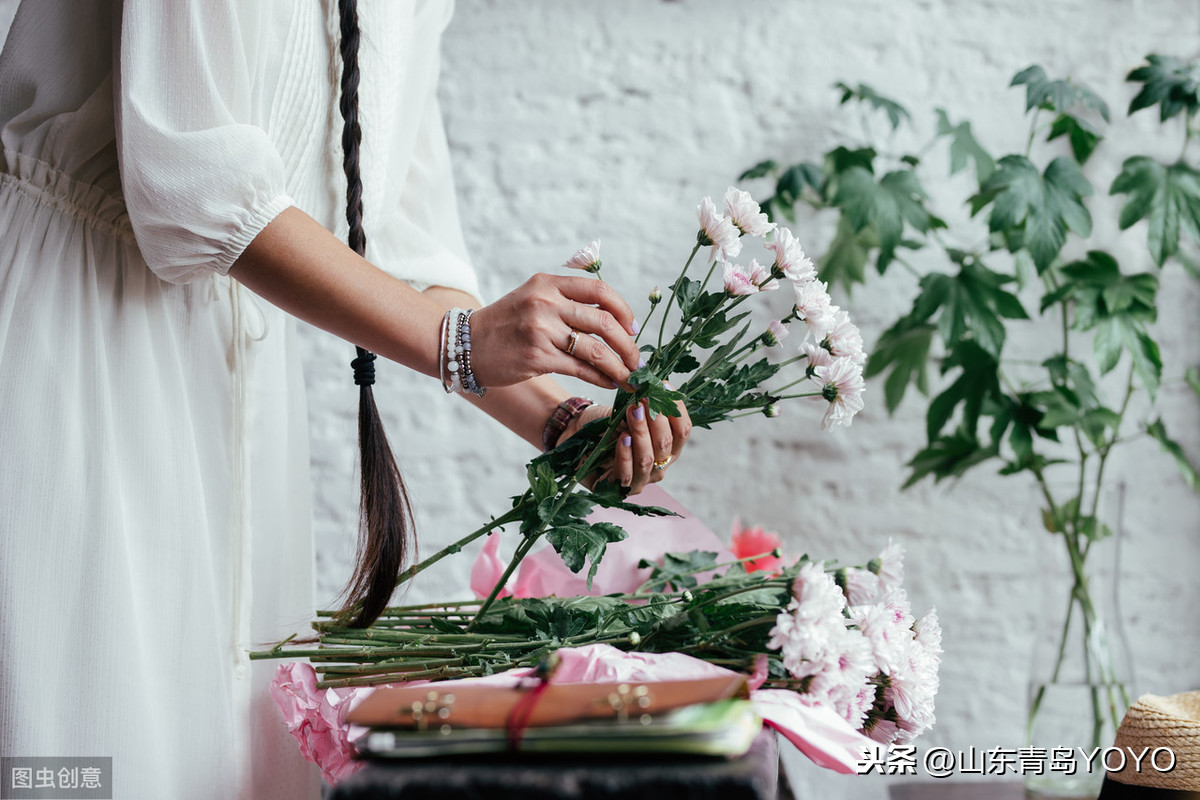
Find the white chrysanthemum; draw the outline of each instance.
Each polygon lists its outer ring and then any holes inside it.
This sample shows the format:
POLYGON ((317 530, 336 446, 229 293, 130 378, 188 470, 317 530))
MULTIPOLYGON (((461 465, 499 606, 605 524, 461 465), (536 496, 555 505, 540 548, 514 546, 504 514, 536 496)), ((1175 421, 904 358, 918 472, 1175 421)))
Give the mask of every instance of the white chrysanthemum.
POLYGON ((916 641, 932 656, 939 656, 943 651, 941 646, 942 632, 936 609, 931 609, 924 616, 916 620, 913 627, 916 641))
POLYGON ((889 674, 906 664, 912 648, 912 629, 913 620, 904 590, 897 590, 888 594, 882 602, 868 605, 851 607, 850 618, 854 626, 860 630, 871 645, 874 661, 879 670, 889 674))
POLYGON ((798 240, 789 229, 781 227, 776 230, 772 241, 764 246, 775 253, 775 259, 774 266, 797 286, 813 281, 816 276, 816 269, 814 264, 805 254, 798 240))
POLYGON ((800 351, 807 357, 807 370, 809 377, 815 376, 815 371, 817 367, 828 366, 834 362, 835 358, 829 351, 812 341, 805 341, 801 346, 800 351))
POLYGON ((573 255, 563 266, 568 268, 577 269, 589 272, 598 272, 601 266, 599 250, 600 246, 600 240, 594 240, 585 247, 578 250, 573 255))
POLYGON ((713 246, 712 257, 724 260, 736 257, 741 249, 740 232, 733 222, 718 211, 711 198, 704 197, 697 209, 700 226, 698 240, 702 246, 713 246))
POLYGON ((845 570, 844 576, 844 590, 848 605, 853 606, 867 605, 876 601, 880 593, 881 582, 878 576, 868 570, 851 567, 845 570))
POLYGON ((834 313, 821 343, 836 356, 850 358, 860 364, 865 363, 866 359, 861 333, 846 311, 839 309, 834 313))
POLYGON ((849 358, 836 358, 830 365, 815 367, 814 377, 821 386, 822 397, 829 403, 821 425, 823 430, 838 425, 850 427, 854 416, 865 406, 862 397, 865 386, 862 374, 862 366, 849 358))
POLYGON ((759 204, 746 192, 731 186, 727 190, 724 197, 728 215, 734 224, 742 234, 757 237, 764 236, 776 227, 761 210, 759 204))
POLYGON ((723 268, 725 290, 732 296, 742 296, 756 294, 759 290, 748 271, 739 265, 724 261, 723 268))
POLYGON ((759 291, 773 291, 779 288, 779 281, 771 277, 771 269, 760 264, 756 259, 752 259, 748 267, 748 271, 751 279, 759 291))
POLYGON ((825 283, 814 280, 794 284, 795 296, 795 314, 804 321, 817 341, 822 341, 833 321, 834 314, 840 309, 833 305, 825 283))
MULTIPOLYGON (((904 579, 904 549, 902 545, 889 538, 888 542, 881 552, 876 562, 878 566, 874 571, 879 576, 882 592, 886 593, 895 590, 901 589, 904 579)), ((933 622, 936 624, 936 614, 933 622)), ((940 628, 939 630, 939 643, 940 641, 940 628)))
MULTIPOLYGON (((820 665, 809 685, 809 692, 816 699, 828 705, 849 722, 861 716, 859 709, 859 695, 877 671, 873 661, 871 647, 861 632, 843 626, 839 631, 829 637, 825 651, 821 654, 820 665)), ((855 727, 861 724, 860 718, 855 727)))

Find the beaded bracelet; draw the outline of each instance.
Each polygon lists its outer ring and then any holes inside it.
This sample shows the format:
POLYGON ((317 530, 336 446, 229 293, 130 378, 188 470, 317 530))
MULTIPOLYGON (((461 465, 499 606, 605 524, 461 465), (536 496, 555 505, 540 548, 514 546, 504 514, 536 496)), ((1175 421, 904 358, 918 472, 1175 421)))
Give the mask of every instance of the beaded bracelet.
POLYGON ((482 398, 487 391, 477 383, 471 364, 471 351, 470 320, 474 309, 465 310, 454 308, 449 311, 444 319, 441 345, 446 372, 441 373, 443 387, 447 393, 468 391, 482 398), (453 334, 450 333, 453 324, 453 334))
POLYGON ((563 401, 556 408, 547 421, 543 430, 541 439, 543 452, 547 452, 555 447, 558 439, 570 423, 576 418, 588 407, 594 404, 592 400, 576 396, 563 401))

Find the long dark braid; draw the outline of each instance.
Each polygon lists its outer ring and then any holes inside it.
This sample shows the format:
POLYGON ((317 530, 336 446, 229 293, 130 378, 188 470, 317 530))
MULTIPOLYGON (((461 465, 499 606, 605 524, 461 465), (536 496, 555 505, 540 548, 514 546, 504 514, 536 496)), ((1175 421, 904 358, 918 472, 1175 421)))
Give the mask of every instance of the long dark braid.
MULTIPOLYGON (((339 615, 354 626, 365 627, 374 622, 385 608, 395 587, 399 571, 407 555, 409 533, 413 526, 411 509, 405 485, 390 447, 373 396, 375 355, 358 346, 357 356, 352 362, 355 383, 360 387, 359 418, 359 443, 361 462, 360 534, 354 573, 345 591, 346 599, 339 615)), ((362 183, 359 164, 362 134, 358 114, 358 89, 360 76, 358 62, 360 38, 356 0, 339 0, 340 26, 340 51, 342 59, 340 109, 343 120, 343 169, 347 179, 346 214, 349 225, 348 245, 360 255, 365 255, 365 237, 363 223, 362 183)))

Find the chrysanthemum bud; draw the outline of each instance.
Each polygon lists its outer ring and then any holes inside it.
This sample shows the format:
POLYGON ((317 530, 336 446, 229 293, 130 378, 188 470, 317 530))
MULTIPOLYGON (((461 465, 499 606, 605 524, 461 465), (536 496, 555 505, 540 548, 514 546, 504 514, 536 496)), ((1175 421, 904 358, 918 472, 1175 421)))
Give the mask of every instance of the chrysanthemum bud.
POLYGON ((655 286, 649 293, 649 302, 653 305, 657 305, 662 299, 662 294, 659 287, 655 286))
POLYGON ((686 603, 691 603, 694 598, 693 594, 689 590, 684 590, 681 595, 681 599, 686 603))
POLYGON ((769 418, 776 418, 780 416, 780 410, 777 404, 772 403, 764 407, 763 412, 764 415, 769 418))
POLYGON ((629 641, 631 645, 636 647, 640 644, 641 640, 641 635, 636 631, 634 631, 629 634, 629 641))

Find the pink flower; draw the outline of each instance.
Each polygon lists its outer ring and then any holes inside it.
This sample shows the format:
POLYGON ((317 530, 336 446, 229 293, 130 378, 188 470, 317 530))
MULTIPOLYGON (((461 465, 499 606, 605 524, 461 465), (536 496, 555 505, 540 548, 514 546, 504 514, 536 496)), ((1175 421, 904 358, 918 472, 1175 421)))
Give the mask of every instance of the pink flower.
MULTIPOLYGON (((499 532, 494 532, 487 535, 485 543, 472 566, 470 577, 470 587, 477 598, 482 599, 487 597, 503 575, 506 565, 499 557, 498 552, 501 536, 499 532)), ((498 593, 498 598, 502 598, 512 595, 506 586, 498 593)))
POLYGON ((595 239, 585 247, 578 250, 573 255, 563 266, 588 272, 598 272, 602 264, 599 253, 600 241, 595 239))
POLYGON ((822 397, 830 403, 821 423, 822 430, 838 425, 850 427, 854 416, 865 406, 861 396, 866 387, 862 375, 862 366, 849 358, 837 358, 830 365, 815 367, 814 377, 822 387, 822 397))
POLYGON ((750 295, 758 292, 758 288, 752 280, 749 273, 740 266, 726 261, 723 266, 725 290, 733 296, 741 296, 750 295))
POLYGON ((290 662, 279 665, 269 691, 281 713, 288 728, 299 744, 302 756, 320 767, 326 780, 333 784, 358 770, 363 764, 355 760, 357 751, 349 737, 349 729, 345 719, 349 704, 348 700, 355 694, 354 690, 317 689, 315 670, 306 662, 290 662))
POLYGON ((797 286, 813 281, 816 276, 816 269, 814 264, 805 254, 798 240, 789 229, 781 227, 776 230, 773 240, 764 246, 775 253, 774 266, 797 286))
POLYGON ((731 537, 730 548, 737 559, 744 559, 756 556, 762 557, 744 563, 745 572, 767 571, 777 575, 784 565, 781 557, 774 555, 774 551, 781 548, 781 537, 776 533, 767 531, 761 527, 741 527, 739 521, 734 519, 731 537))
POLYGON ((711 199, 705 196, 697 208, 700 225, 700 229, 697 239, 701 246, 713 246, 713 257, 723 260, 736 257, 741 249, 740 232, 733 222, 719 212, 711 199))
POLYGON ((789 329, 780 320, 773 320, 768 323, 767 329, 763 336, 764 343, 769 347, 777 347, 790 333, 789 329))
POLYGON ((779 288, 779 281, 771 277, 771 270, 752 259, 748 267, 750 278, 759 291, 772 291, 779 288))
POLYGON ((834 313, 821 343, 836 356, 851 358, 857 363, 864 364, 866 359, 861 333, 858 328, 851 320, 848 313, 839 309, 832 309, 834 313))
POLYGON ((758 237, 765 235, 775 228, 775 224, 770 221, 766 214, 761 212, 759 204, 746 192, 730 186, 726 192, 724 198, 728 215, 734 224, 742 234, 758 237))
POLYGON ((809 330, 818 341, 822 340, 833 321, 833 315, 839 310, 833 305, 824 282, 814 280, 793 285, 796 297, 795 308, 796 315, 805 322, 809 330))

